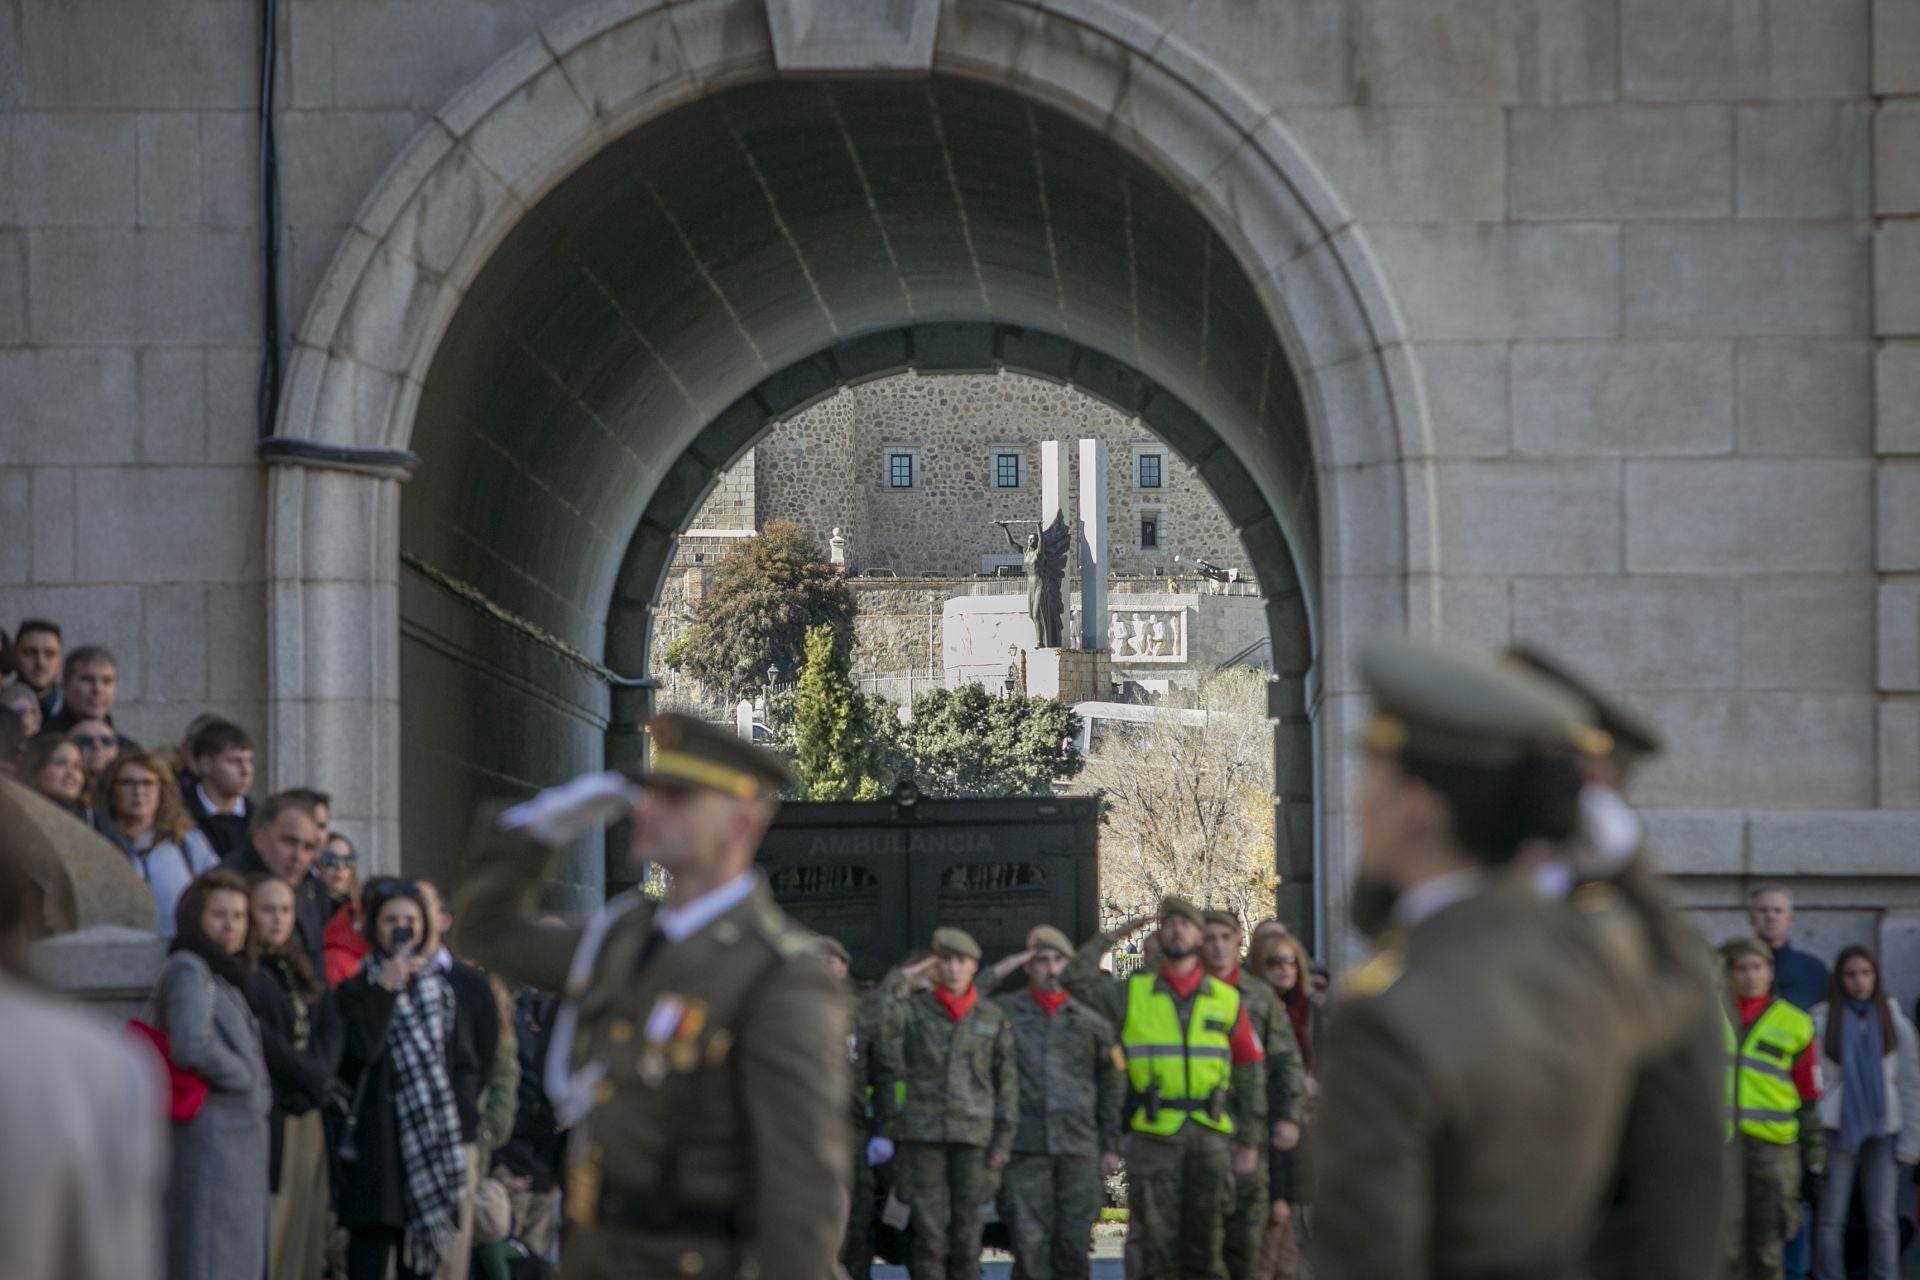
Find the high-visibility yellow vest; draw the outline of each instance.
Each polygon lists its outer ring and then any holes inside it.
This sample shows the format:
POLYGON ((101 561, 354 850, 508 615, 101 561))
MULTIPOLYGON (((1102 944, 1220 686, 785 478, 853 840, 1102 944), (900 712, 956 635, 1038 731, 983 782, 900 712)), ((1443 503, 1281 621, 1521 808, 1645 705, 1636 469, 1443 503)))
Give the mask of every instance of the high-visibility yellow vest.
POLYGON ((1725 1140, 1731 1142, 1735 1134, 1735 1111, 1737 1103, 1736 1076, 1740 1053, 1740 1045, 1732 1016, 1722 1002, 1720 1007, 1725 1049, 1725 1140))
POLYGON ((1232 1134, 1234 1125, 1222 1102, 1231 1080, 1231 1036, 1240 1016, 1240 992, 1208 974, 1189 1003, 1187 1020, 1183 1027, 1179 1007, 1170 991, 1158 988, 1158 974, 1140 973, 1128 979, 1126 1012, 1120 1037, 1127 1057, 1129 1081, 1136 1098, 1130 1125, 1137 1132, 1168 1137, 1189 1120, 1221 1133, 1232 1134))
POLYGON ((1793 1077, 1793 1064, 1814 1039, 1813 1021, 1805 1012, 1777 997, 1760 1013, 1740 1044, 1734 1074, 1733 1118, 1740 1133, 1783 1146, 1799 1140, 1799 1113, 1802 1101, 1793 1077))

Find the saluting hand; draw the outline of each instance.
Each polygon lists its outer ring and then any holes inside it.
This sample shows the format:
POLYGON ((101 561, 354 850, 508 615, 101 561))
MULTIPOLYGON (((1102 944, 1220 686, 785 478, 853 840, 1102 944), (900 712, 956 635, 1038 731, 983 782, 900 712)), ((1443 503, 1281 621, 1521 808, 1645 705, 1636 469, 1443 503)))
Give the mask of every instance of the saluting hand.
POLYGON ((901 971, 902 975, 907 981, 910 987, 918 988, 932 985, 934 978, 934 971, 939 962, 939 956, 933 955, 905 967, 901 971))

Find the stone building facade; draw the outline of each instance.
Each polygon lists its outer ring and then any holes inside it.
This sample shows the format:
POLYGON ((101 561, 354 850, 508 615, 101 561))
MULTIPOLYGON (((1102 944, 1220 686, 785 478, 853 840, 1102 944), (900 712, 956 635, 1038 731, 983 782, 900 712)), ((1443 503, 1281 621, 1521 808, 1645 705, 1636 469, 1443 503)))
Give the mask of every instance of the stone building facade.
MULTIPOLYGON (((824 547, 836 527, 847 541, 849 572, 958 579, 1020 562, 993 521, 1008 520, 1021 538, 1032 529, 1040 504, 1040 440, 1061 440, 1071 460, 1082 437, 1108 442, 1107 521, 1115 576, 1165 575, 1181 571, 1176 556, 1239 569, 1251 579, 1239 538, 1197 472, 1135 419, 1069 386, 1005 370, 994 374, 906 375, 849 386, 778 425, 720 479, 683 538, 700 548, 712 531, 756 528, 770 520, 795 521, 824 547), (741 501, 752 493, 751 519, 742 517, 741 501)), ((1071 461, 1066 507, 1079 511, 1078 461, 1071 461)))
MULTIPOLYGON (((259 199, 260 7, 237 0, 152 0, 134 5, 0 0, 0 610, 52 616, 121 654, 125 729, 161 743, 210 706, 258 730, 266 782, 323 785, 376 867, 451 872, 472 805, 631 753, 651 610, 665 560, 714 472, 790 409, 880 370, 1009 367, 1082 381, 1149 418, 1210 481, 1259 571, 1278 651, 1274 700, 1289 913, 1338 948, 1350 854, 1357 645, 1382 630, 1554 649, 1667 727, 1671 747, 1639 787, 1656 844, 1702 911, 1729 913, 1756 879, 1793 881, 1810 946, 1877 940, 1895 977, 1920 964, 1920 79, 1920 7, 1911 0, 1324 0, 935 0, 802 6, 794 0, 285 0, 275 33, 278 212, 259 199), (280 283, 286 380, 262 447, 255 410, 265 281, 280 283)), ((584 846, 565 871, 574 903, 599 896, 607 865, 584 846)))

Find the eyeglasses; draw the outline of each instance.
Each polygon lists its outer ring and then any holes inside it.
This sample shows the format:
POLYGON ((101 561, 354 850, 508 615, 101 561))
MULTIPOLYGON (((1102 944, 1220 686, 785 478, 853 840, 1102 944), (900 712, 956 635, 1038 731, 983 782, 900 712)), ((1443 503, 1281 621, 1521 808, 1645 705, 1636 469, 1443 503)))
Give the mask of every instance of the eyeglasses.
POLYGON ((345 855, 332 853, 321 854, 319 860, 320 866, 332 868, 349 867, 355 865, 356 857, 350 854, 345 855))
POLYGON ((1289 955, 1275 955, 1267 958, 1265 965, 1269 968, 1292 967, 1297 968, 1297 960, 1289 955))
POLYGON ((137 791, 157 790, 159 786, 158 780, 151 778, 138 778, 124 777, 117 780, 115 784, 118 788, 137 791))
POLYGON ((77 735, 69 739, 73 744, 84 750, 91 749, 106 749, 118 747, 119 741, 115 735, 77 735))

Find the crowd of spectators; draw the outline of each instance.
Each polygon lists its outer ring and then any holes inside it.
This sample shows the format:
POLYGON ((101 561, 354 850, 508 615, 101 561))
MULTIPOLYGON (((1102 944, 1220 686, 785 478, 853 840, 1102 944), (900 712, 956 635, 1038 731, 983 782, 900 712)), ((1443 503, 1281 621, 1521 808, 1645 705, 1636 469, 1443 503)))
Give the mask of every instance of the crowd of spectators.
POLYGON ((0 649, 0 774, 40 796, 118 850, 152 894, 157 932, 168 941, 168 957, 140 1024, 166 1065, 173 1138, 164 1223, 165 1274, 177 1280, 362 1280, 547 1276, 556 1253, 556 1172, 564 1139, 538 1085, 554 1004, 460 962, 447 945, 452 919, 435 884, 361 875, 352 838, 332 828, 331 797, 317 789, 293 786, 256 799, 255 745, 246 728, 214 714, 195 716, 177 743, 143 748, 115 724, 119 664, 102 645, 66 649, 58 623, 29 618, 0 649))

